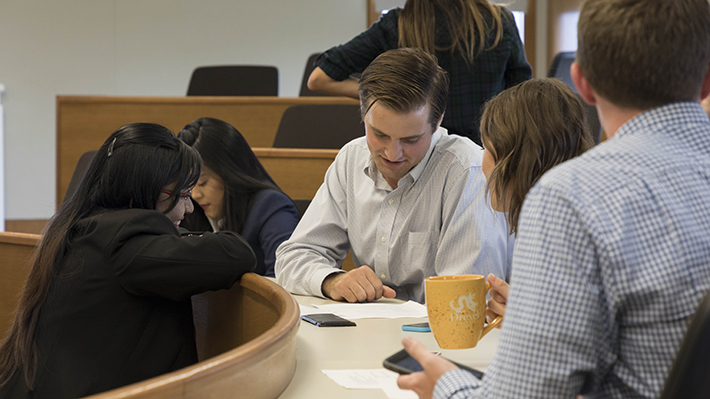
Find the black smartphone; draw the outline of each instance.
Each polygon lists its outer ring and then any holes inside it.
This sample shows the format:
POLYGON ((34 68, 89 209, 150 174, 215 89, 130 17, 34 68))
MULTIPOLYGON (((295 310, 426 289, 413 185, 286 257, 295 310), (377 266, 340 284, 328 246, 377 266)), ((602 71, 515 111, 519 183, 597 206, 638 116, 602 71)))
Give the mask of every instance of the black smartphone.
MULTIPOLYGON (((403 349, 383 361, 383 366, 388 369, 396 372, 400 374, 408 374, 424 370, 417 360, 412 357, 403 349)), ((467 366, 448 360, 450 361, 460 368, 469 372, 479 379, 483 377, 484 373, 478 370, 473 369, 467 366)))
POLYGON ((320 314, 316 314, 302 315, 301 319, 305 321, 315 325, 319 327, 333 327, 352 326, 356 326, 356 323, 331 313, 324 313, 320 314))

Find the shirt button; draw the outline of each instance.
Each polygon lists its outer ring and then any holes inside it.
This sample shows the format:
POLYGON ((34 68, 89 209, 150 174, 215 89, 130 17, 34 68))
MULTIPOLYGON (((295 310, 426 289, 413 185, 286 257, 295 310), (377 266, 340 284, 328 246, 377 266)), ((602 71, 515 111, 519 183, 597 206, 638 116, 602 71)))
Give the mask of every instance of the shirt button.
POLYGON ((385 242, 386 241, 386 237, 383 236, 381 239, 382 242, 385 242))
POLYGON ((384 275, 383 273, 381 276, 382 279, 385 279, 386 277, 385 273, 384 275))
POLYGON ((393 204, 394 200, 393 199, 389 199, 389 204, 393 204))

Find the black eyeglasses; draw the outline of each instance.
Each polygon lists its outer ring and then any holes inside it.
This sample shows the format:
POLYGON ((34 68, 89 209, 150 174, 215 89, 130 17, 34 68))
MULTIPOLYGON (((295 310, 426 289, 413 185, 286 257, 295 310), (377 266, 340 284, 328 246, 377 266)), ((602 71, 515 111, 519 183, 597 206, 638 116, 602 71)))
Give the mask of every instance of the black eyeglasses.
MULTIPOLYGON (((186 200, 186 201, 190 200, 192 192, 192 190, 189 190, 185 193, 181 193, 179 194, 180 198, 186 200)), ((173 191, 165 190, 161 189, 160 191, 163 193, 170 195, 173 195, 173 191)))

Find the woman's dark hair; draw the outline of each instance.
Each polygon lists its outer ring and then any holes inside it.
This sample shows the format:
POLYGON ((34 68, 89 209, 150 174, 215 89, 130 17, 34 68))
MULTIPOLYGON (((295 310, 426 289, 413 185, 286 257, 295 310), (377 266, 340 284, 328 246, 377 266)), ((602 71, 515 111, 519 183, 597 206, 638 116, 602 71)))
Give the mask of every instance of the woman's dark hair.
POLYGON ((528 192, 543 174, 558 164, 582 154, 594 145, 591 133, 587 124, 585 111, 579 98, 564 82, 551 78, 528 80, 502 92, 486 104, 482 116, 480 130, 483 144, 493 157, 495 163, 487 182, 487 191, 492 192, 506 211, 511 234, 517 232, 517 226, 524 199, 528 192))
MULTIPOLYGON (((224 188, 223 209, 224 223, 220 228, 241 233, 255 194, 262 190, 267 189, 281 191, 263 167, 243 136, 234 126, 219 119, 204 117, 198 119, 184 127, 177 137, 199 152, 204 162, 205 167, 209 168, 223 180, 224 188)), ((191 215, 187 217, 183 226, 189 229, 201 230, 205 228, 204 222, 200 223, 199 218, 206 220, 200 206, 195 206, 196 211, 191 215)))
POLYGON ((100 148, 73 196, 63 204, 48 223, 31 261, 32 267, 25 285, 14 322, 0 348, 0 385, 5 384, 17 370, 22 373, 28 390, 33 388, 36 376, 38 355, 35 340, 38 318, 56 271, 58 255, 68 250, 73 237, 83 233, 88 224, 81 222, 87 217, 111 210, 135 208, 155 210, 162 187, 175 183, 171 197, 172 203, 168 212, 181 200, 179 194, 194 186, 200 175, 201 161, 199 154, 174 136, 167 128, 156 124, 136 123, 123 126, 111 134, 100 148))

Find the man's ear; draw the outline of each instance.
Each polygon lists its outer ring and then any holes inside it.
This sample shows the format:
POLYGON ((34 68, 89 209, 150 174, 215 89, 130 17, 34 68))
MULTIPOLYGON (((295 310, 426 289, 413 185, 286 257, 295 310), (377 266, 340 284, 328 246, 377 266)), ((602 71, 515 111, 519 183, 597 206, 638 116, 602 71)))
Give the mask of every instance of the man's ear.
POLYGON ((704 99, 710 95, 710 68, 709 68, 705 76, 702 84, 701 95, 701 99, 704 99))
POLYGON ((578 92, 585 102, 591 105, 595 105, 596 101, 595 94, 591 86, 582 72, 581 68, 577 62, 573 62, 570 68, 571 76, 574 83, 577 88, 578 92))

